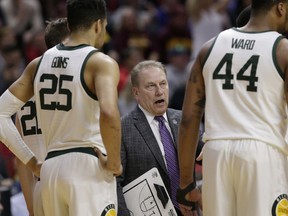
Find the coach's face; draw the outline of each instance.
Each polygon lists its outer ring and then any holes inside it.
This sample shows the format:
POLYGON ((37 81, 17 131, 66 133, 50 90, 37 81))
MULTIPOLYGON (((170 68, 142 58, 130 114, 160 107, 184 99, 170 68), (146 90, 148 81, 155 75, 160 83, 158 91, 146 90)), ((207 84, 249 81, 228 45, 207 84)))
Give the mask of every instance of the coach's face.
POLYGON ((132 88, 134 96, 138 103, 147 111, 153 115, 161 115, 165 113, 167 109, 168 105, 168 100, 169 90, 167 78, 165 72, 159 68, 155 67, 150 67, 141 71, 138 75, 139 85, 132 88))

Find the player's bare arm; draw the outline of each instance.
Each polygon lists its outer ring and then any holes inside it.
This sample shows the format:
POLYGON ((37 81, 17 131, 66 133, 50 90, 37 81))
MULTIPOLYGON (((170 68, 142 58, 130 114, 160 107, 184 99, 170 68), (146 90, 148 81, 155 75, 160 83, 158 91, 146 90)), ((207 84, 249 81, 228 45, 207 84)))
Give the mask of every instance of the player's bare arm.
POLYGON ((9 91, 16 97, 20 100, 24 102, 27 102, 34 94, 33 82, 34 76, 35 75, 40 58, 41 57, 37 58, 28 64, 24 71, 17 81, 12 84, 9 88, 9 91))
MULTIPOLYGON (((33 216, 34 215, 33 210, 33 201, 34 181, 34 176, 32 172, 17 158, 16 159, 16 164, 19 177, 21 186, 27 207, 28 213, 29 211, 29 216, 33 216)), ((21 134, 21 128, 19 120, 19 119, 16 115, 15 121, 15 125, 20 134, 23 136, 23 134, 21 134)))
POLYGON ((98 64, 93 65, 94 71, 90 72, 90 76, 92 76, 94 83, 92 87, 98 99, 100 108, 100 128, 102 137, 105 147, 107 151, 107 161, 105 165, 107 169, 112 171, 116 176, 122 173, 121 161, 120 157, 121 135, 120 115, 118 108, 118 96, 117 87, 119 80, 119 68, 117 63, 113 59, 106 55, 102 53, 95 53, 89 62, 93 64, 93 62, 98 64))
POLYGON ((203 47, 200 53, 193 64, 190 76, 186 86, 185 96, 183 104, 182 114, 182 118, 179 130, 179 150, 180 180, 180 187, 184 188, 192 182, 194 181, 193 176, 193 172, 195 157, 199 134, 199 129, 202 117, 204 112, 205 102, 205 91, 204 80, 202 74, 202 69, 204 58, 210 45, 210 43, 203 47))
POLYGON ((0 122, 1 132, 0 136, 1 140, 29 169, 31 169, 36 176, 39 176, 40 174, 41 163, 37 160, 33 153, 24 142, 12 121, 11 116, 17 112, 24 104, 27 101, 33 96, 33 79, 37 66, 38 59, 31 62, 25 69, 23 73, 19 79, 11 85, 7 91, 1 96, 0 101, 0 118, 1 118, 0 122))
POLYGON ((193 175, 193 171, 195 164, 196 150, 198 142, 199 134, 200 123, 204 113, 205 103, 205 90, 204 79, 202 74, 203 64, 208 51, 212 44, 212 42, 208 42, 210 43, 205 44, 193 64, 188 82, 187 82, 185 94, 182 111, 182 117, 181 122, 179 128, 179 151, 178 149, 180 172, 180 188, 177 193, 177 199, 180 205, 180 209, 183 214, 186 215, 187 210, 191 209, 193 205, 192 201, 193 202, 199 202, 201 199, 201 195, 200 190, 196 187, 196 183, 193 175))
POLYGON ((278 63, 280 67, 284 74, 283 73, 284 79, 284 89, 286 97, 287 105, 288 103, 288 60, 287 56, 288 48, 288 40, 286 39, 282 39, 279 43, 277 47, 277 57, 278 63))

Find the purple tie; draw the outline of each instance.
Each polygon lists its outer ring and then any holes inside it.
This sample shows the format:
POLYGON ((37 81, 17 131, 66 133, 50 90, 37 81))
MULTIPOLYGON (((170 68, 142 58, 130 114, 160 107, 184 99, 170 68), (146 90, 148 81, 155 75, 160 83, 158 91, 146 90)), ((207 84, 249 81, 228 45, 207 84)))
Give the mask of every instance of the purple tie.
POLYGON ((178 208, 178 204, 176 200, 176 193, 177 189, 179 186, 179 169, 177 152, 175 148, 174 143, 169 131, 168 130, 165 125, 165 120, 163 116, 155 116, 155 120, 159 122, 159 130, 161 139, 164 149, 165 154, 165 158, 167 166, 168 174, 170 178, 171 188, 171 198, 174 205, 174 206, 178 208))

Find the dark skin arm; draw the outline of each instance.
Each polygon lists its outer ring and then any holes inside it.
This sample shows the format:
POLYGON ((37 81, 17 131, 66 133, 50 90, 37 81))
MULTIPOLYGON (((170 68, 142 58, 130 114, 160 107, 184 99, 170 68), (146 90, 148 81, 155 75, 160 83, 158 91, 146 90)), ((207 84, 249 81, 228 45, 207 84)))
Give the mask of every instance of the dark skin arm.
MULTIPOLYGON (((180 188, 185 188, 194 181, 193 174, 194 161, 196 154, 198 130, 200 122, 204 112, 205 100, 205 88, 203 74, 202 76, 204 59, 207 54, 207 52, 212 45, 213 41, 208 41, 203 47, 200 53, 194 63, 192 67, 191 75, 186 87, 186 93, 183 106, 182 120, 180 125, 179 134, 179 154, 180 176, 180 188)), ((279 43, 276 51, 277 61, 280 68, 284 75, 284 89, 286 97, 287 105, 288 103, 288 60, 287 56, 288 48, 288 39, 282 39, 279 43)), ((199 192, 197 188, 196 188, 186 194, 185 199, 191 201, 196 202, 199 196, 199 192)), ((183 206, 188 210, 189 206, 183 206)))
MULTIPOLYGON (((193 170, 195 165, 195 160, 197 147, 199 139, 199 130, 202 117, 203 117, 205 105, 205 90, 204 79, 202 74, 204 58, 206 57, 207 53, 213 42, 213 39, 204 45, 201 50, 198 56, 194 62, 192 67, 190 76, 186 86, 185 95, 182 110, 182 117, 179 129, 179 147, 178 154, 180 170, 180 189, 184 189, 193 182, 195 181, 193 174, 193 170)), ((199 189, 196 188, 186 194, 185 198, 189 201, 198 202, 201 197, 199 189)), ((192 208, 189 206, 182 206, 181 212, 185 215, 183 208, 186 209, 192 208)))
POLYGON ((286 39, 282 39, 279 43, 277 47, 276 55, 277 57, 278 64, 283 72, 284 74, 284 88, 286 99, 287 105, 288 103, 288 59, 287 55, 288 49, 288 40, 286 39))

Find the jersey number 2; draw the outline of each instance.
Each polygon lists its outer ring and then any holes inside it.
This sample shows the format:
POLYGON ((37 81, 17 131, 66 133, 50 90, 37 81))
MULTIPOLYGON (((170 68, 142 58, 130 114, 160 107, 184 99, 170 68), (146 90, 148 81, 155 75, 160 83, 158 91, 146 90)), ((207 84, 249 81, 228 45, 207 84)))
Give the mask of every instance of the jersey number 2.
POLYGON ((30 109, 30 114, 24 115, 23 114, 20 120, 22 128, 23 135, 25 136, 38 134, 42 134, 42 132, 38 125, 38 122, 36 112, 36 106, 34 101, 29 101, 21 108, 22 110, 26 109, 30 109), (27 127, 27 122, 29 121, 33 121, 34 125, 29 130, 27 127))
MULTIPOLYGON (((237 74, 236 78, 237 80, 248 81, 248 84, 246 90, 249 91, 253 92, 257 92, 257 88, 256 83, 258 81, 258 77, 256 75, 257 68, 259 59, 259 55, 253 55, 244 65, 239 71, 237 74), (251 65, 250 73, 245 73, 248 69, 251 65)), ((222 59, 218 65, 213 73, 213 79, 221 79, 225 80, 224 84, 222 86, 223 89, 233 89, 233 85, 232 81, 234 77, 232 73, 232 64, 233 54, 229 53, 227 53, 222 59), (225 72, 224 74, 220 73, 221 69, 226 65, 225 72)))

